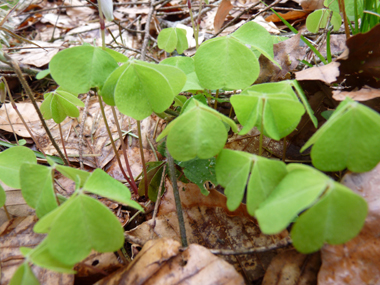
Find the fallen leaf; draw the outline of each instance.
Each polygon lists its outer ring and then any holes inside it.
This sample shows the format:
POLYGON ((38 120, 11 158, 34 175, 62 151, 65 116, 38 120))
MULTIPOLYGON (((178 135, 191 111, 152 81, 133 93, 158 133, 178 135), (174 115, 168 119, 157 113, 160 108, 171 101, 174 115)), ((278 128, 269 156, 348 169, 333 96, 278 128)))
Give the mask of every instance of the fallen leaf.
POLYGON ((352 99, 356 101, 367 101, 376 98, 380 97, 380 91, 379 89, 375 89, 371 87, 365 85, 362 89, 350 91, 343 91, 339 90, 337 91, 333 91, 333 98, 338 101, 344 101, 346 97, 350 97, 352 99))
MULTIPOLYGON (((302 19, 306 17, 309 13, 304 11, 290 11, 286 13, 278 13, 281 17, 288 21, 292 21, 302 19)), ((282 22, 282 21, 276 14, 272 14, 264 19, 268 22, 273 22, 275 23, 282 22)))
MULTIPOLYGON (((187 238, 189 243, 196 243, 208 248, 217 249, 231 249, 236 250, 269 245, 277 242, 288 235, 287 230, 281 233, 276 235, 267 236, 261 233, 257 223, 253 218, 248 215, 245 205, 241 205, 235 212, 229 212, 226 206, 226 197, 212 188, 208 196, 202 195, 198 187, 194 184, 190 183, 186 184, 179 182, 179 188, 187 233, 187 238)), ((167 190, 161 201, 157 215, 155 228, 152 230, 152 220, 143 223, 133 230, 126 233, 126 234, 141 245, 145 244, 151 238, 156 239, 164 237, 170 238, 180 241, 178 224, 172 188, 171 184, 167 180, 166 185, 167 190)), ((249 255, 227 256, 220 256, 225 260, 234 266, 236 270, 245 276, 247 282, 252 282, 259 279, 263 276, 268 265, 271 260, 276 254, 273 250, 268 252, 249 255)))
POLYGON ((342 183, 367 200, 369 209, 365 224, 359 235, 347 243, 342 245, 327 245, 322 248, 322 266, 318 276, 318 284, 324 285, 327 284, 350 284, 354 285, 359 284, 378 284, 380 277, 380 246, 379 242, 380 230, 379 226, 380 220, 380 164, 370 172, 356 174, 358 173, 348 173, 342 178, 342 183))
POLYGON ((271 285, 275 284, 277 285, 300 284, 317 284, 317 276, 321 263, 320 252, 308 255, 302 254, 293 249, 290 250, 285 250, 273 258, 271 264, 266 272, 263 280, 262 285, 271 285))
POLYGON ((214 29, 215 33, 217 33, 223 25, 226 17, 231 9, 234 7, 231 3, 230 0, 222 0, 222 2, 220 3, 215 16, 214 21, 214 29))
POLYGON ((292 1, 296 2, 301 5, 302 9, 305 11, 306 11, 310 12, 318 9, 322 9, 324 7, 323 2, 324 4, 324 0, 294 0, 292 1))
POLYGON ((53 56, 58 53, 59 49, 56 43, 54 44, 41 41, 33 41, 38 45, 44 47, 51 47, 53 48, 41 49, 36 49, 34 45, 28 44, 20 46, 24 49, 16 53, 11 54, 11 58, 21 63, 38 67, 41 67, 48 64, 53 56))
POLYGON ((185 283, 191 285, 195 285, 202 284, 206 285, 211 284, 244 284, 244 280, 241 275, 237 273, 231 265, 212 254, 205 248, 196 244, 191 244, 185 251, 180 251, 180 242, 166 238, 148 241, 144 246, 140 252, 129 266, 118 271, 114 274, 96 283, 97 285, 108 284, 163 284, 168 285, 185 283))

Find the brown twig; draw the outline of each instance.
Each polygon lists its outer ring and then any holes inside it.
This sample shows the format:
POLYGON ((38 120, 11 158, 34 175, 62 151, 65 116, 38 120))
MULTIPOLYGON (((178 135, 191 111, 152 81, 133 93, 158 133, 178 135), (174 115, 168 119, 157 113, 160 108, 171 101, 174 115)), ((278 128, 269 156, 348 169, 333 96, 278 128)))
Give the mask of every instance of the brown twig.
POLYGON ((87 99, 86 97, 85 106, 82 115, 82 119, 80 125, 80 130, 78 138, 79 138, 79 161, 81 170, 84 170, 83 159, 83 147, 84 143, 83 136, 85 121, 87 117, 87 112, 89 103, 90 95, 91 94, 87 94, 87 99))
POLYGON ((145 27, 145 31, 144 38, 141 51, 141 60, 144 61, 145 59, 146 54, 147 50, 147 46, 149 39, 149 35, 150 23, 152 19, 155 9, 154 0, 151 0, 150 5, 149 11, 146 22, 145 27))
POLYGON ((69 161, 66 149, 63 135, 62 130, 60 122, 58 125, 61 139, 62 147, 66 158, 68 163, 68 166, 71 166, 69 161))
POLYGON ((161 198, 161 192, 163 187, 162 186, 165 179, 166 171, 166 163, 163 167, 163 171, 160 184, 158 191, 157 198, 154 209, 152 219, 152 226, 151 224, 152 230, 152 234, 151 239, 153 239, 154 227, 155 229, 156 223, 156 218, 158 210, 159 204, 160 206, 161 198))

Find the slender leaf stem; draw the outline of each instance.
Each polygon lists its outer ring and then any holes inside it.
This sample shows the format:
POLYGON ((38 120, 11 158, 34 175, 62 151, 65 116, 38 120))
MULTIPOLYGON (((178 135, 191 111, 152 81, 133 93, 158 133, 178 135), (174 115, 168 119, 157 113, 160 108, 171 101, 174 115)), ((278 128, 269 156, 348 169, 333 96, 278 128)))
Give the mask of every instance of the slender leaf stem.
POLYGON ((121 130, 119 122, 117 116, 116 111, 114 106, 111 106, 112 111, 114 119, 117 129, 122 148, 123 154, 127 169, 130 179, 130 185, 135 193, 136 194, 138 194, 138 188, 133 177, 133 174, 132 174, 129 162, 127 155, 126 147, 121 130))
POLYGON ((214 105, 214 109, 217 110, 217 103, 218 101, 217 100, 219 96, 219 89, 217 89, 216 92, 214 105))
POLYGON ((131 184, 131 182, 128 176, 125 172, 122 165, 120 158, 120 157, 116 148, 116 146, 111 133, 106 117, 102 100, 100 95, 98 95, 99 103, 101 111, 105 126, 106 126, 107 132, 110 139, 111 143, 113 149, 120 169, 123 175, 129 184, 130 186, 131 184))
POLYGON ((139 141, 140 154, 142 163, 143 171, 145 179, 145 197, 148 198, 148 189, 150 182, 148 179, 147 173, 145 160, 143 150, 142 140, 141 129, 141 125, 140 120, 137 120, 137 125, 139 141))
POLYGON ((344 25, 345 29, 346 39, 349 39, 350 37, 350 30, 348 24, 348 19, 346 13, 344 0, 338 0, 339 4, 339 8, 343 15, 344 25))
POLYGON ((105 25, 104 16, 101 7, 101 1, 98 1, 99 20, 100 26, 101 35, 102 41, 102 48, 104 51, 106 46, 105 43, 105 25))
MULTIPOLYGON (((193 32, 196 44, 196 51, 198 48, 198 43, 197 28, 196 23, 195 23, 193 14, 191 4, 191 0, 187 0, 188 5, 189 13, 190 16, 193 29, 193 32)), ((200 13, 199 15, 201 15, 200 13)))
POLYGON ((58 125, 61 139, 62 147, 66 158, 68 163, 68 166, 71 166, 69 161, 65 145, 63 134, 60 122, 58 125))
POLYGON ((177 182, 176 172, 175 170, 174 161, 168 149, 166 149, 167 158, 169 169, 170 176, 172 183, 173 192, 175 200, 177 214, 179 226, 181 241, 183 247, 187 247, 188 245, 184 220, 181 201, 180 198, 177 182))
POLYGON ((9 213, 5 204, 3 206, 5 212, 8 219, 9 222, 11 219, 11 217, 9 213))
MULTIPOLYGON (((264 125, 263 118, 261 118, 260 132, 259 141, 259 156, 262 156, 263 148, 263 133, 264 125)), ((263 98, 262 107, 262 114, 264 114, 265 102, 266 104, 265 98, 263 98)))

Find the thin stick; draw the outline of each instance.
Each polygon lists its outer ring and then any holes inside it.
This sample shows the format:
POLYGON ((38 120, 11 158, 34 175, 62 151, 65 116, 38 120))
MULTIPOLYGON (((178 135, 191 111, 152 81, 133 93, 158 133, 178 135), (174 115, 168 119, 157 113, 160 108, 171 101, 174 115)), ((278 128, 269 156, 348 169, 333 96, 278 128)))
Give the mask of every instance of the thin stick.
POLYGON ((9 213, 5 204, 4 203, 3 207, 7 217, 10 222, 11 218, 11 217, 9 213))
POLYGON ((82 115, 82 120, 80 124, 79 141, 79 155, 80 169, 83 170, 84 170, 83 157, 83 148, 84 142, 83 138, 84 126, 87 115, 87 111, 89 103, 90 95, 91 94, 87 94, 87 99, 86 97, 85 106, 82 115))
POLYGON ((142 140, 141 129, 141 124, 140 120, 137 120, 137 125, 139 141, 140 154, 142 162, 143 171, 145 179, 145 197, 148 198, 148 188, 150 181, 148 181, 146 166, 143 150, 142 140))
POLYGON ((350 38, 350 30, 349 30, 347 17, 345 9, 345 5, 344 0, 340 0, 338 1, 339 5, 339 8, 343 15, 344 24, 345 30, 346 40, 350 38))
POLYGON ((293 243, 290 237, 291 236, 288 236, 277 243, 266 246, 256 247, 248 249, 236 250, 216 249, 210 249, 210 252, 214 254, 225 255, 241 255, 257 253, 261 252, 265 252, 285 247, 293 243))
POLYGON ((177 214, 181 239, 182 245, 183 247, 187 247, 188 245, 186 234, 186 230, 184 220, 181 202, 177 184, 177 180, 175 168, 174 164, 174 160, 170 154, 168 149, 166 149, 167 159, 169 167, 170 179, 171 177, 173 192, 175 200, 177 214))
POLYGON ((130 185, 135 193, 136 194, 138 194, 138 188, 136 184, 132 173, 127 155, 126 147, 125 144, 121 130, 119 122, 117 116, 116 111, 114 106, 111 106, 112 111, 114 119, 117 129, 119 137, 120 143, 121 141, 122 150, 128 173, 130 178, 130 181, 128 181, 130 185))
POLYGON ((149 13, 148 14, 145 27, 145 31, 144 38, 141 51, 141 58, 139 58, 143 61, 145 61, 145 58, 147 50, 147 46, 150 35, 149 33, 150 25, 154 11, 154 0, 151 0, 150 3, 149 13))
POLYGON ((59 125, 60 138, 61 136, 62 147, 66 158, 68 162, 68 166, 71 166, 69 161, 65 145, 64 140, 63 134, 62 131, 61 125, 59 122, 58 127, 59 125))
MULTIPOLYGON (((34 98, 32 91, 29 86, 25 79, 24 79, 21 71, 16 61, 15 61, 10 57, 6 54, 4 52, 4 57, 8 60, 15 72, 25 91, 32 103, 36 111, 44 129, 48 136, 52 144, 56 150, 58 154, 63 161, 65 165, 68 165, 68 162, 61 151, 59 147, 55 141, 47 125, 34 98)), ((43 152, 42 150, 41 148, 41 152, 43 152)))
MULTIPOLYGON (((0 103, 4 103, 4 105, 6 113, 7 118, 10 125, 16 141, 16 144, 19 145, 19 142, 16 134, 14 130, 13 125, 9 117, 9 114, 7 110, 7 104, 6 106, 5 101, 3 102, 0 103)), ((6 88, 6 91, 9 95, 10 93, 9 86, 8 86, 7 82, 3 76, 1 79, 3 81, 6 88)), ((0 101, 4 101, 1 98, 0 101)), ((6 94, 4 97, 4 99, 5 99, 6 94)))
POLYGON ((101 111, 105 126, 106 126, 107 132, 111 142, 119 167, 123 175, 129 184, 130 186, 131 184, 130 180, 129 178, 125 172, 122 165, 120 158, 120 157, 116 148, 115 143, 112 136, 108 123, 106 117, 102 100, 100 95, 98 95, 98 98, 101 111))
POLYGON ((158 191, 157 198, 155 205, 153 214, 152 219, 152 234, 151 239, 153 239, 153 232, 156 225, 156 218, 158 210, 159 204, 160 206, 161 198, 162 186, 165 179, 166 171, 166 163, 163 167, 163 171, 160 184, 158 191))

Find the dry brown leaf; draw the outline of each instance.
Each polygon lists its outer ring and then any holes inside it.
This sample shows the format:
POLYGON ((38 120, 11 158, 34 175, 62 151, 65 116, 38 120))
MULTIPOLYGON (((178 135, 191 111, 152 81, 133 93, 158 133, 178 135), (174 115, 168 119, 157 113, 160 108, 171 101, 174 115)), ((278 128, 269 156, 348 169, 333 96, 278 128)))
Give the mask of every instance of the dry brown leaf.
POLYGON ((222 0, 222 2, 220 3, 215 16, 214 21, 214 29, 215 33, 217 33, 223 25, 224 22, 226 17, 231 9, 234 7, 231 3, 230 0, 222 0))
MULTIPOLYGON (((241 205, 235 212, 230 212, 226 207, 226 197, 222 194, 212 189, 209 195, 205 196, 201 194, 199 188, 194 184, 184 184, 179 182, 179 191, 181 198, 188 240, 189 243, 196 243, 208 248, 217 249, 229 249, 238 250, 261 246, 267 246, 271 244, 276 243, 288 235, 286 231, 277 235, 267 236, 261 233, 257 223, 254 218, 248 215, 245 205, 241 205)), ((147 221, 131 231, 127 232, 127 235, 140 244, 145 244, 150 238, 156 239, 164 237, 171 238, 180 241, 178 224, 171 184, 167 180, 166 187, 167 190, 161 202, 156 220, 156 226, 152 232, 152 220, 147 221)), ((264 253, 250 255, 228 256, 221 256, 227 261, 235 267, 237 271, 243 274, 248 282, 252 282, 262 277, 270 261, 277 253, 272 251, 264 253)))
MULTIPOLYGON (((90 7, 71 7, 73 8, 68 8, 66 9, 66 13, 76 25, 77 27, 79 23, 81 23, 86 22, 91 19, 91 17, 95 15, 96 11, 95 9, 91 9, 90 7)), ((64 4, 68 6, 78 6, 82 5, 87 4, 86 2, 82 2, 78 0, 64 0, 64 4)))
MULTIPOLYGON (((310 13, 303 11, 290 11, 286 13, 278 13, 281 17, 288 21, 292 21, 304 18, 310 13)), ((276 23, 278 22, 282 22, 282 21, 276 14, 272 14, 264 19, 268 22, 272 22, 276 23)))
POLYGON ((317 276, 321 263, 320 252, 315 253, 310 255, 306 255, 299 253, 296 250, 292 249, 290 250, 286 250, 280 253, 272 259, 272 261, 268 269, 265 274, 262 285, 288 285, 293 284, 302 285, 313 284, 317 284, 317 276))
POLYGON ((300 71, 295 73, 296 77, 296 80, 300 81, 309 80, 319 80, 328 84, 329 84, 336 81, 339 76, 340 72, 339 69, 340 63, 335 61, 325 65, 321 66, 317 66, 300 71))
MULTIPOLYGON (((3 224, 0 228, 0 252, 1 270, 0 285, 7 285, 18 267, 24 260, 24 259, 19 250, 20 246, 29 247, 35 247, 38 243, 42 241, 45 235, 37 234, 33 232, 33 227, 37 220, 36 216, 30 216, 24 217, 17 218, 3 224)), ((36 266, 32 266, 32 270, 40 282, 40 284, 47 285, 57 285, 55 284, 69 285, 74 284, 74 275, 63 274, 47 270, 36 266)))
POLYGON ((359 90, 347 91, 343 91, 337 90, 339 91, 333 91, 333 98, 338 101, 344 101, 346 97, 350 97, 352 99, 356 101, 367 101, 376 98, 380 97, 380 91, 379 89, 375 89, 371 87, 365 85, 364 87, 359 90))
POLYGON ((200 284, 204 285, 213 284, 231 284, 235 285, 244 284, 244 280, 234 269, 231 265, 212 254, 205 248, 196 244, 192 244, 184 251, 180 251, 180 242, 171 239, 163 238, 161 239, 148 241, 144 246, 140 252, 129 266, 116 272, 116 273, 96 283, 97 285, 108 284, 130 284, 161 285, 181 284, 196 285, 200 284))
POLYGON ((304 11, 312 12, 313 11, 318 9, 322 9, 324 7, 323 2, 324 4, 324 0, 292 0, 297 3, 300 4, 304 11))
POLYGON ((357 285, 360 284, 379 284, 380 276, 380 245, 379 241, 380 231, 380 163, 376 168, 369 172, 359 174, 355 173, 346 174, 342 179, 342 183, 350 188, 355 192, 360 195, 367 201, 369 209, 365 224, 359 235, 344 245, 327 245, 322 248, 322 266, 318 276, 318 284, 324 285, 347 284, 357 285))
POLYGON ((41 67, 48 64, 53 56, 58 53, 59 49, 56 43, 54 44, 41 41, 33 41, 38 45, 44 47, 52 47, 54 48, 41 49, 37 49, 35 45, 28 44, 19 46, 25 48, 18 52, 10 54, 13 59, 21 63, 38 67, 41 67))

